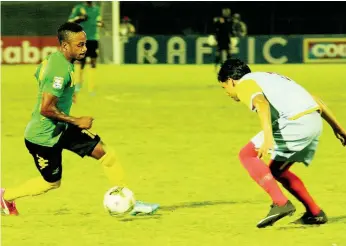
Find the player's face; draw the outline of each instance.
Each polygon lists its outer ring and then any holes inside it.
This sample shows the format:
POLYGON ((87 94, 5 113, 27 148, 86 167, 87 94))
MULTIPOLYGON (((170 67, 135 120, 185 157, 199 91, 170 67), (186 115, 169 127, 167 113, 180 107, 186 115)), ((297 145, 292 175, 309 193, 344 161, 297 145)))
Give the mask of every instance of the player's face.
POLYGON ((234 80, 230 79, 229 79, 225 82, 223 82, 221 83, 223 88, 227 91, 225 92, 236 101, 239 101, 239 98, 237 96, 235 86, 234 87, 235 83, 234 80))
POLYGON ((70 41, 69 44, 69 51, 70 55, 73 59, 80 60, 84 58, 87 50, 86 45, 86 35, 84 31, 83 31, 71 35, 70 41))

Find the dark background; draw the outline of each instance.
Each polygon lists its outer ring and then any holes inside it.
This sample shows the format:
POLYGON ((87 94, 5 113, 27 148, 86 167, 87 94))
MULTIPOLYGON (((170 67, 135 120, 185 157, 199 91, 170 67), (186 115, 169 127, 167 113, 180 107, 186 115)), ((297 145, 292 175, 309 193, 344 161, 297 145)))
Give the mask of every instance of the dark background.
MULTIPOLYGON (((331 1, 325 2, 257 2, 248 1, 236 2, 190 2, 186 1, 174 2, 154 2, 129 1, 120 3, 121 9, 121 16, 129 16, 136 28, 138 34, 210 34, 212 30, 212 20, 214 16, 220 15, 222 7, 229 7, 233 13, 241 14, 242 19, 247 25, 249 35, 294 34, 346 34, 346 2, 335 2, 331 1)), ((66 21, 73 7, 78 2, 1 2, 1 35, 54 35, 57 27, 62 23, 66 21)))
POLYGON ((217 15, 221 15, 221 10, 224 6, 230 8, 232 13, 237 13, 241 14, 242 20, 247 24, 249 35, 288 34, 346 34, 346 2, 335 2, 331 1, 325 2, 262 2, 243 1, 241 2, 121 2, 122 15, 129 15, 137 26, 138 32, 148 34, 181 34, 183 29, 192 28, 194 32, 201 34, 211 33, 212 28, 212 18, 217 15))

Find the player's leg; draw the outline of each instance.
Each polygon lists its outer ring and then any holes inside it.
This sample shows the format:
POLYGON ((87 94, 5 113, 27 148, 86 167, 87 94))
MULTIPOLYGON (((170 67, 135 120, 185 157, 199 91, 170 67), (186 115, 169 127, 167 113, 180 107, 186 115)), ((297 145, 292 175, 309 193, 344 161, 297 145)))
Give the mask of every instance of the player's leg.
MULTIPOLYGON (((115 153, 113 149, 105 145, 101 140, 99 136, 87 130, 83 130, 73 125, 70 125, 61 138, 60 141, 61 146, 65 149, 67 149, 77 154, 82 157, 89 156, 97 160, 102 166, 107 177, 109 181, 112 186, 127 186, 124 176, 124 172, 123 168, 121 164, 116 157, 115 153)), ((136 204, 132 214, 135 215, 138 213, 142 213, 149 214, 154 212, 158 209, 159 205, 157 204, 153 204, 145 203, 138 201, 136 204)))
MULTIPOLYGON (((128 186, 125 182, 124 173, 122 166, 116 158, 113 150, 105 145, 101 140, 95 147, 90 156, 96 159, 100 162, 103 167, 106 174, 109 180, 112 185, 123 186, 128 186)), ((142 202, 143 201, 136 201, 135 207, 130 213, 131 215, 144 214, 153 214, 158 210, 159 206, 158 204, 142 202)))
POLYGON ((262 160, 257 157, 257 150, 263 142, 263 132, 259 132, 245 147, 243 147, 239 154, 239 158, 244 167, 255 182, 271 197, 273 204, 267 216, 259 222, 257 226, 261 228, 274 224, 278 220, 288 215, 292 214, 296 210, 292 204, 282 192, 277 182, 273 177, 269 168, 262 160))
POLYGON ((89 53, 91 60, 91 68, 89 73, 88 88, 88 92, 90 93, 94 93, 95 81, 96 68, 98 53, 98 45, 99 45, 97 40, 90 40, 89 43, 89 48, 90 52, 89 53))
POLYGON ((221 51, 219 47, 217 47, 217 49, 215 53, 215 62, 214 60, 215 65, 215 69, 220 65, 222 52, 221 51))
POLYGON ((322 131, 322 121, 320 115, 317 113, 312 113, 294 121, 289 121, 283 129, 274 133, 275 140, 279 145, 272 156, 272 160, 270 164, 270 168, 273 175, 281 184, 305 206, 306 212, 302 219, 305 220, 306 224, 321 224, 327 222, 327 218, 322 210, 315 202, 309 193, 301 179, 289 170, 294 162, 302 162, 308 165, 312 160, 315 154, 318 144, 320 135, 322 131))
POLYGON ((266 163, 257 157, 257 150, 263 141, 263 132, 258 133, 248 144, 243 147, 239 153, 239 159, 240 161, 251 177, 264 191, 268 193, 272 200, 274 204, 281 205, 286 204, 288 200, 286 196, 281 192, 280 188, 275 180, 272 175, 269 168, 266 163))
POLYGON ((230 48, 226 50, 227 55, 227 59, 231 59, 231 49, 230 48))
POLYGON ((84 79, 84 73, 86 61, 87 53, 86 56, 81 60, 79 60, 79 65, 80 63, 79 70, 79 77, 78 82, 77 82, 75 91, 78 93, 81 89, 83 87, 84 79))
POLYGON ((301 179, 289 170, 293 163, 294 162, 286 162, 271 160, 270 164, 270 168, 272 173, 276 180, 280 182, 283 186, 287 190, 303 204, 306 208, 306 212, 297 222, 305 224, 322 224, 327 222, 327 217, 321 208, 317 205, 305 186, 301 179))
POLYGON ((117 158, 113 149, 107 146, 101 141, 99 141, 97 145, 95 147, 90 155, 90 156, 99 161, 99 162, 103 168, 106 175, 111 185, 116 186, 127 186, 127 184, 125 180, 125 175, 124 170, 121 164, 117 158))
POLYGON ((15 207, 15 200, 22 197, 30 196, 34 196, 42 194, 52 189, 55 189, 59 187, 62 173, 61 156, 61 149, 53 147, 46 147, 37 145, 25 140, 26 146, 30 153, 33 157, 37 168, 41 173, 42 177, 38 177, 31 179, 24 183, 16 187, 12 188, 2 189, 1 192, 1 205, 3 214, 18 214, 18 213, 15 207))
POLYGON ((112 186, 125 186, 124 175, 123 169, 119 161, 117 160, 113 150, 110 148, 106 148, 102 142, 99 136, 93 133, 88 130, 84 130, 77 127, 73 125, 69 125, 67 129, 62 136, 59 141, 59 145, 63 148, 71 151, 82 157, 88 156, 92 157, 100 162, 103 167, 108 178, 112 186))

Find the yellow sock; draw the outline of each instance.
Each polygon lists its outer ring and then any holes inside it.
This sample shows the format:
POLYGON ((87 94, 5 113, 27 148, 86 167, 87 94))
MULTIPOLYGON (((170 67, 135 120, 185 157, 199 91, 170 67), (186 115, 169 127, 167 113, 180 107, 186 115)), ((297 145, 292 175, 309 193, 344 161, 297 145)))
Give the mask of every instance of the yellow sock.
POLYGON ((96 69, 94 68, 90 68, 88 72, 89 77, 88 82, 88 92, 93 92, 94 90, 95 83, 94 79, 95 77, 95 73, 96 69))
POLYGON ((32 179, 17 187, 13 188, 8 188, 5 190, 4 197, 5 200, 10 201, 14 200, 21 197, 39 195, 44 193, 51 189, 58 188, 60 184, 60 181, 54 183, 50 183, 46 181, 41 177, 37 177, 32 179))
POLYGON ((106 175, 110 182, 112 186, 126 186, 125 182, 125 178, 124 171, 121 165, 116 159, 115 154, 111 151, 107 151, 105 155, 99 160, 103 167, 106 175))

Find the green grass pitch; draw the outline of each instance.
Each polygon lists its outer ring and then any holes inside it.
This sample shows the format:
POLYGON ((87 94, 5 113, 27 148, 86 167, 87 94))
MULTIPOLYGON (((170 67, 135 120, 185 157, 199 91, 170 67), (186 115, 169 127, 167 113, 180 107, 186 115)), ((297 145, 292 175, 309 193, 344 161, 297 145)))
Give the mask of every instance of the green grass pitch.
MULTIPOLYGON (((270 228, 256 229, 256 223, 269 211, 270 199, 250 178, 237 159, 238 150, 261 129, 256 115, 227 96, 218 83, 212 66, 129 65, 123 66, 100 65, 97 69, 98 78, 95 98, 89 96, 84 87, 78 102, 71 111, 74 116, 90 115, 95 117, 93 131, 99 134, 106 143, 113 146, 126 170, 129 186, 135 193, 137 199, 160 203, 162 207, 156 215, 130 218, 122 222, 104 212, 102 204, 104 192, 110 188, 99 163, 88 158, 82 159, 66 150, 63 157, 63 178, 61 187, 42 196, 18 200, 17 205, 21 215, 17 217, 2 217, 1 238, 2 246, 93 246, 97 245, 136 246, 214 246, 233 245, 270 246, 283 245, 346 246, 346 183, 345 178, 346 152, 326 124, 314 162, 307 168, 299 163, 292 169, 301 177, 312 194, 330 218, 330 223, 316 227, 300 226, 289 224, 305 211, 300 203, 290 196, 298 211, 293 217, 285 218, 270 228)), ((35 65, 17 66, 2 66, 1 86, 2 120, 1 170, 2 186, 7 187, 16 185, 39 174, 23 143, 23 133, 36 99, 37 87, 34 77, 35 65)), ((252 65, 253 71, 275 71, 293 78, 315 94, 323 98, 346 128, 346 65, 252 65)))

